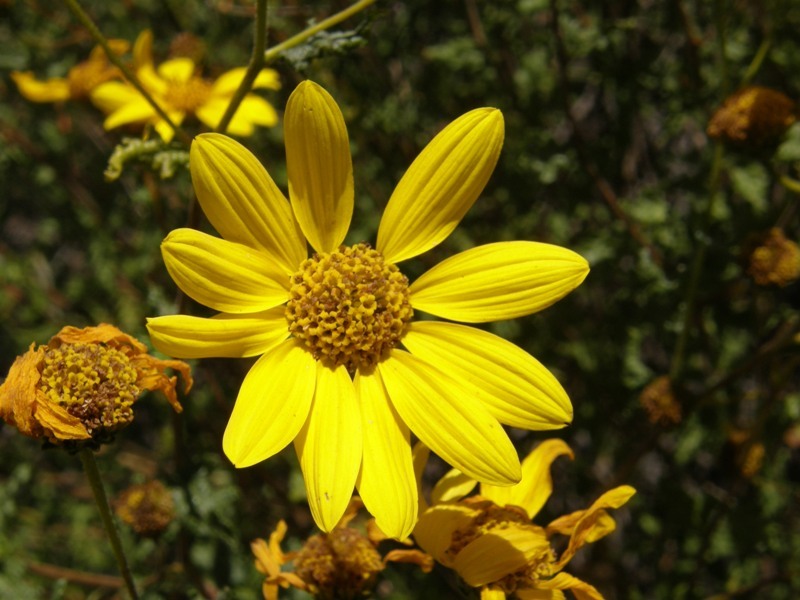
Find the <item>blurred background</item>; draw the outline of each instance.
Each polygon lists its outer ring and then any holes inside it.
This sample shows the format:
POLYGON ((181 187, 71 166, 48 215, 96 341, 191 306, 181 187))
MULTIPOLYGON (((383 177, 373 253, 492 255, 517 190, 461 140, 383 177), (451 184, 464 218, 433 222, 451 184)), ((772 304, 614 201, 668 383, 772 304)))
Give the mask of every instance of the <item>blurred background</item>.
MULTIPOLYGON (((506 138, 499 165, 479 200, 447 241, 403 268, 411 278, 455 252, 494 240, 535 240, 570 247, 590 260, 592 272, 575 293, 537 315, 487 326, 530 352, 555 373, 571 397, 576 414, 572 426, 554 433, 509 431, 522 456, 546 437, 563 437, 577 456, 553 464, 555 491, 536 523, 585 507, 614 485, 631 484, 639 493, 616 516, 618 531, 577 554, 568 571, 596 586, 608 599, 743 598, 791 599, 800 596, 800 337, 800 289, 790 267, 799 268, 800 126, 771 128, 780 108, 746 106, 721 119, 713 140, 706 131, 713 114, 743 85, 764 86, 795 100, 800 92, 800 5, 790 0, 630 1, 503 0, 382 1, 276 62, 283 88, 261 94, 281 112, 295 85, 308 77, 324 86, 340 104, 348 126, 355 170, 356 210, 348 243, 374 241, 380 215, 397 181, 427 142, 452 119, 477 106, 497 106, 505 116, 506 138), (764 255, 790 257, 771 271, 764 255)), ((140 130, 103 131, 103 115, 88 102, 34 104, 20 95, 9 74, 30 69, 39 78, 62 77, 95 46, 89 34, 61 3, 5 0, 0 12, 0 374, 33 342, 44 343, 63 326, 111 323, 148 343, 144 317, 177 312, 177 290, 161 261, 159 244, 169 230, 186 225, 193 190, 176 141, 177 167, 167 180, 146 161, 129 161, 116 181, 103 178, 109 157, 124 136, 141 136, 140 130)), ((147 588, 144 598, 261 598, 261 577, 253 567, 249 541, 269 534, 281 518, 290 526, 285 548, 295 548, 314 531, 297 462, 291 450, 256 466, 236 471, 221 452, 222 432, 250 360, 215 359, 192 362, 196 383, 179 417, 154 393, 136 404, 136 421, 96 457, 112 498, 134 483, 159 479, 175 502, 175 517, 155 541, 120 526, 134 572, 147 588)), ((117 572, 78 460, 0 426, 0 597, 86 599, 122 595, 91 576, 117 572)), ((81 2, 106 36, 132 41, 143 29, 153 30, 156 61, 191 51, 209 79, 249 61, 255 4, 242 0, 81 2)), ((442 571, 426 575, 403 564, 389 568, 375 593, 378 598, 460 598, 470 593, 442 571)), ((288 2, 269 6, 269 46, 348 6, 348 2, 288 2)), ((287 190, 281 125, 240 139, 287 190)), ((204 131, 200 123, 186 121, 190 134, 204 131)), ((191 314, 206 315, 205 308, 189 303, 191 314)), ((430 481, 444 471, 434 463, 430 481)))

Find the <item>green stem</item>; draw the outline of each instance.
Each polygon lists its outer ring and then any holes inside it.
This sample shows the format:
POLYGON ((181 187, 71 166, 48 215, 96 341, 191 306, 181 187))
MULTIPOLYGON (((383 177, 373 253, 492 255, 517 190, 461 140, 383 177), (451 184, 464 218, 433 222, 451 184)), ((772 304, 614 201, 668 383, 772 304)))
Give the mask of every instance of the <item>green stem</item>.
POLYGON ((741 87, 747 86, 759 70, 770 49, 772 42, 771 38, 769 37, 762 41, 755 55, 743 77, 741 83, 741 87))
POLYGON ((798 181, 785 175, 779 175, 779 181, 782 186, 792 192, 800 195, 800 181, 798 181))
POLYGON ((269 64, 276 60, 281 53, 302 43, 317 33, 335 25, 373 4, 376 0, 360 0, 346 9, 326 19, 315 25, 308 28, 285 41, 267 50, 264 56, 265 63, 269 64))
POLYGON ((229 103, 223 116, 216 128, 217 132, 224 133, 227 129, 240 104, 252 88, 252 86, 265 63, 264 55, 266 43, 267 0, 257 0, 254 44, 252 55, 244 77, 229 103))
POLYGON ((98 468, 92 450, 84 447, 79 454, 99 511, 121 574, 124 580, 130 596, 132 600, 138 600, 138 595, 114 521, 98 468))
POLYGON ((102 47, 109 61, 118 68, 124 77, 145 99, 151 105, 158 115, 162 119, 168 124, 183 143, 187 145, 191 144, 191 138, 178 126, 172 120, 139 81, 135 74, 113 51, 110 47, 107 39, 76 0, 63 0, 73 14, 88 31, 97 44, 102 47))
POLYGON ((713 5, 713 11, 715 23, 717 43, 717 47, 719 55, 719 63, 721 78, 721 88, 725 95, 729 94, 730 88, 730 82, 727 55, 727 43, 725 23, 725 11, 723 6, 724 0, 714 0, 713 5))

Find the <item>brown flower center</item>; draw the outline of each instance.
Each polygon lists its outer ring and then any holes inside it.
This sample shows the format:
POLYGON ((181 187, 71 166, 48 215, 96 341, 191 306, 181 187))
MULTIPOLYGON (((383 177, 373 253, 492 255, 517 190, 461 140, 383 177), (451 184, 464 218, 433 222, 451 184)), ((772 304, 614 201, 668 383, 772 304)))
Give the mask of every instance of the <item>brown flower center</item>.
POLYGON ((165 102, 170 109, 174 109, 186 113, 193 113, 207 102, 211 92, 211 84, 199 77, 194 76, 186 81, 169 81, 167 89, 164 96, 165 102))
POLYGON ((360 367, 369 367, 377 363, 401 338, 413 314, 408 295, 408 280, 395 265, 386 263, 382 255, 367 244, 360 243, 350 247, 341 247, 335 252, 317 254, 303 262, 291 280, 290 298, 285 309, 290 333, 302 342, 315 358, 337 365, 345 365, 351 373, 360 367))

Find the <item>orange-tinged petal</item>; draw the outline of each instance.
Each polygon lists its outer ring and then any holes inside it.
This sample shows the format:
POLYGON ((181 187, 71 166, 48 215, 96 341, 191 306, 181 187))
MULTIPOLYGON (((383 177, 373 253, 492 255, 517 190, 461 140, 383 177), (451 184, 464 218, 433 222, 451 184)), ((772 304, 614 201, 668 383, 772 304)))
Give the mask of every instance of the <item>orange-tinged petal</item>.
POLYGON ((390 401, 378 371, 369 374, 357 373, 354 381, 358 403, 361 408, 363 439, 363 457, 358 482, 359 493, 368 511, 375 517, 377 525, 387 536, 400 539, 407 538, 416 523, 418 506, 417 489, 412 461, 409 429, 397 413, 390 401))
POLYGON ((362 459, 363 438, 360 410, 352 380, 346 368, 342 365, 332 370, 318 361, 316 373, 316 389, 309 417, 295 439, 295 445, 305 481, 309 505, 313 517, 319 528, 329 533, 340 520, 351 499, 362 459))
POLYGON ((585 259, 568 249, 553 245, 534 242, 517 241, 488 244, 467 250, 445 260, 426 272, 409 287, 411 303, 415 310, 420 310, 451 320, 474 323, 510 319, 536 312, 556 302, 578 286, 588 274, 589 268, 585 259))
POLYGON ((463 325, 431 321, 419 321, 410 324, 402 343, 413 355, 446 372, 478 398, 501 423, 531 430, 540 430, 562 428, 572 420, 572 406, 566 393, 554 376, 539 362, 519 347, 493 334, 463 325))
POLYGON ((456 501, 468 495, 477 485, 477 481, 465 475, 456 469, 452 469, 435 484, 431 494, 431 501, 434 505, 446 502, 456 501))
POLYGON ((233 464, 240 468, 250 466, 268 458, 287 446, 296 436, 307 419, 313 398, 316 381, 316 362, 311 355, 290 339, 263 355, 250 370, 243 382, 232 413, 223 437, 223 450, 233 464))
POLYGON ((64 101, 70 99, 71 95, 68 80, 63 78, 56 78, 43 81, 37 80, 31 72, 19 72, 15 71, 10 73, 21 94, 27 99, 33 102, 46 103, 64 101))
POLYGON ((458 552, 452 566, 470 586, 475 587, 492 583, 523 568, 528 562, 546 555, 550 552, 550 545, 543 531, 514 523, 508 523, 501 529, 493 529, 477 537, 458 552))
POLYGON ((423 550, 445 566, 452 566, 450 555, 447 551, 451 546, 453 533, 458 530, 467 528, 479 513, 473 509, 460 504, 442 504, 430 508, 421 514, 413 532, 414 539, 423 550))
POLYGON ((91 437, 82 423, 75 417, 71 415, 63 408, 55 404, 46 401, 36 402, 35 419, 42 426, 47 433, 47 437, 54 438, 58 440, 78 440, 87 439, 91 437))
POLYGON ((499 485, 512 485, 520 480, 520 467, 516 452, 503 428, 481 403, 463 390, 442 372, 406 352, 395 349, 378 367, 393 405, 402 418, 421 441, 453 466, 474 479, 499 485))
POLYGON ((283 304, 288 298, 288 286, 289 280, 267 252, 240 244, 226 241, 195 230, 183 228, 171 231, 161 244, 162 254, 166 268, 177 285, 193 299, 218 311, 240 314, 258 312, 283 304))
MULTIPOLYGON (((563 572, 559 572, 552 578, 548 580, 541 580, 536 584, 543 588, 551 588, 555 590, 569 590, 575 596, 576 600, 604 600, 604 597, 600 594, 598 590, 591 585, 573 576, 563 572)), ((532 596, 524 596, 528 599, 532 596)))
POLYGON ((353 174, 348 135, 342 114, 334 99, 320 86, 310 81, 305 81, 296 88, 288 100, 284 118, 286 157, 289 186, 289 194, 293 209, 301 228, 312 247, 319 252, 330 252, 336 250, 343 241, 349 227, 354 203, 353 174))
POLYGON ((518 589, 516 592, 516 597, 520 600, 565 600, 565 596, 561 590, 524 589, 518 589))
POLYGON ((398 184, 383 214, 377 238, 377 249, 383 253, 387 262, 396 263, 418 255, 437 245, 450 234, 483 190, 497 162, 503 142, 504 132, 502 112, 492 108, 481 108, 466 113, 451 123, 431 141, 412 164, 398 184))
POLYGON ((288 276, 294 273, 307 255, 306 242, 292 212, 291 207, 259 161, 241 144, 223 135, 211 133, 200 135, 193 141, 190 152, 190 167, 194 188, 204 213, 217 231, 227 240, 262 249, 270 254, 288 276))
POLYGON ((210 318, 205 318, 186 315, 171 315, 147 319, 147 328, 154 346, 161 352, 169 356, 180 358, 231 357, 237 358, 261 355, 271 349, 289 337, 283 305, 262 312, 243 315, 237 315, 222 313, 210 318))
POLYGON ((531 519, 540 511, 552 493, 553 485, 550 469, 551 464, 560 456, 569 456, 572 460, 574 456, 572 451, 564 441, 559 439, 543 440, 522 462, 522 479, 519 484, 509 487, 499 487, 482 484, 480 494, 500 506, 510 504, 524 508, 531 519))

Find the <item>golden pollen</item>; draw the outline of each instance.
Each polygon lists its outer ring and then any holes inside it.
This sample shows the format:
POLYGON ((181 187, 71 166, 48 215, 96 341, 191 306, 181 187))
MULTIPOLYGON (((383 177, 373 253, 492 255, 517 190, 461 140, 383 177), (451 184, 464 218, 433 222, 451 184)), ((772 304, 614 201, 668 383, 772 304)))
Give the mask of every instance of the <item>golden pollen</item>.
POLYGON ((76 343, 46 349, 39 386, 49 401, 59 405, 81 421, 91 436, 100 431, 110 432, 125 426, 133 420, 132 406, 141 391, 137 385, 138 373, 127 355, 120 351, 104 345, 76 343))
POLYGON ((292 276, 290 294, 286 309, 289 332, 304 344, 317 360, 327 361, 335 365, 345 365, 351 373, 360 367, 372 367, 400 340, 413 314, 408 294, 408 280, 395 265, 386 263, 382 255, 367 244, 362 243, 349 247, 341 246, 336 252, 316 254, 302 263, 299 270, 292 276))
POLYGON ((206 81, 199 77, 193 76, 187 81, 176 81, 172 80, 168 82, 168 86, 164 96, 165 102, 169 107, 187 113, 193 113, 207 102, 211 92, 211 85, 206 81))

